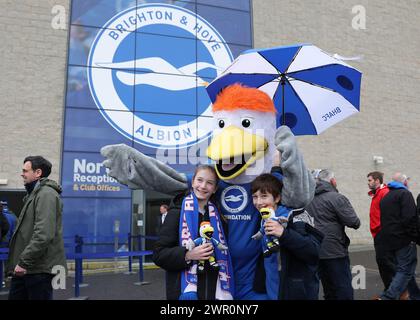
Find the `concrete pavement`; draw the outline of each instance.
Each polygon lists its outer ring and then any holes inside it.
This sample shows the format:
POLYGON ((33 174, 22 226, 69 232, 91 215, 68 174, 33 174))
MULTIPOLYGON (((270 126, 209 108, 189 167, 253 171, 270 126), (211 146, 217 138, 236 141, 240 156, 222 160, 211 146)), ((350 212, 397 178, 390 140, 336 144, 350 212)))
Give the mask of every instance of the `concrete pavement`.
MULTIPOLYGON (((80 288, 80 296, 87 297, 91 300, 165 300, 165 272, 160 268, 145 268, 143 281, 150 282, 146 285, 138 285, 134 284, 139 281, 138 273, 130 275, 123 273, 128 270, 102 272, 96 271, 96 274, 84 274, 84 281, 88 286, 80 288)), ((352 246, 350 249, 350 260, 353 270, 354 281, 360 286, 354 290, 354 295, 356 300, 369 300, 375 295, 379 294, 383 288, 375 260, 374 252, 372 246, 352 246), (363 272, 365 272, 366 285, 363 289, 363 272)), ((54 290, 54 300, 65 300, 74 297, 74 277, 71 273, 67 278, 66 289, 54 290)), ((7 294, 0 295, 0 300, 7 300, 7 294)), ((420 268, 418 264, 417 270, 417 274, 420 274, 420 268)), ((322 290, 321 285, 320 299, 323 299, 322 290)), ((417 278, 417 282, 420 283, 420 278, 417 278)))

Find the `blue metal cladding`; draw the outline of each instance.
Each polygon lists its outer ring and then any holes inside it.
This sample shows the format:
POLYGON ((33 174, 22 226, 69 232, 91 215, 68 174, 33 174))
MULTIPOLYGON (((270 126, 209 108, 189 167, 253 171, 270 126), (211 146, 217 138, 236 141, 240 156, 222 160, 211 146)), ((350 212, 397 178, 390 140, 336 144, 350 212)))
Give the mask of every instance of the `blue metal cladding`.
POLYGON ((216 0, 151 1, 123 0, 116 1, 100 0, 72 0, 71 12, 63 141, 61 182, 63 186, 64 210, 64 234, 67 240, 76 234, 97 239, 112 236, 114 220, 120 220, 120 235, 129 233, 132 208, 131 191, 108 176, 106 170, 101 164, 104 159, 100 154, 101 146, 123 143, 133 147, 152 157, 158 157, 180 172, 192 173, 197 162, 209 162, 204 152, 211 134, 211 103, 204 86, 211 81, 241 52, 252 48, 251 0, 216 0))

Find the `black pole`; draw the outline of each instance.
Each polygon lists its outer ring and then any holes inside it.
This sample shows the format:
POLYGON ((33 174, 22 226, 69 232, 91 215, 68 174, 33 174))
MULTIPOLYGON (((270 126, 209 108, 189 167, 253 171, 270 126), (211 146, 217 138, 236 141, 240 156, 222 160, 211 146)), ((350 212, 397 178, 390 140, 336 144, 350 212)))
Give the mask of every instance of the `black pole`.
POLYGON ((286 120, 285 117, 285 90, 286 79, 284 74, 281 75, 280 83, 282 87, 282 125, 285 125, 286 120))
MULTIPOLYGON (((132 249, 132 239, 131 232, 129 232, 128 235, 128 249, 129 253, 131 253, 132 249)), ((129 255, 128 260, 129 258, 128 264, 129 262, 129 273, 133 272, 132 271, 132 257, 133 256, 129 255)))

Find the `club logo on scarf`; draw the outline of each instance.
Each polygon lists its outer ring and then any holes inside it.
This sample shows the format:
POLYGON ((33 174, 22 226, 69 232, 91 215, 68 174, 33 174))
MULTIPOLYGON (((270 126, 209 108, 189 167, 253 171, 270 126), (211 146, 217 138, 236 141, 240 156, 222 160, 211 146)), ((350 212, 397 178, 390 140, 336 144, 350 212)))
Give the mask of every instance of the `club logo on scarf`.
POLYGON ((91 47, 88 59, 89 66, 87 75, 92 96, 102 115, 112 127, 126 137, 146 146, 172 148, 192 145, 209 137, 212 131, 212 122, 211 105, 205 89, 206 85, 231 63, 233 59, 229 48, 217 30, 204 19, 187 9, 172 5, 162 4, 145 4, 125 10, 109 20, 97 35, 91 47))
POLYGON ((246 206, 248 202, 248 193, 243 187, 236 185, 227 188, 223 190, 221 198, 221 204, 225 210, 231 213, 237 213, 242 211, 246 206))

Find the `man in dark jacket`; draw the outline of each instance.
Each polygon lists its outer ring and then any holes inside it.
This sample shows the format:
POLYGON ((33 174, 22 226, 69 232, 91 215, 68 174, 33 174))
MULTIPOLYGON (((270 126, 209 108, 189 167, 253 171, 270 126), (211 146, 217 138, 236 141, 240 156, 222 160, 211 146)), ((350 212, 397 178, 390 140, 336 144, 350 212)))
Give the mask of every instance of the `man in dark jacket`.
POLYGON ((62 202, 60 198, 61 188, 56 182, 46 178, 50 175, 52 164, 41 156, 32 156, 25 158, 22 170, 22 176, 27 193, 24 199, 24 205, 20 214, 15 231, 10 242, 9 255, 6 270, 7 274, 12 276, 9 298, 11 300, 52 300, 52 287, 53 269, 58 267, 66 269, 66 264, 62 232, 62 202))
POLYGON ((156 234, 159 234, 159 232, 166 218, 168 212, 169 206, 165 204, 162 204, 160 207, 157 221, 156 234))
POLYGON ((319 292, 319 280, 317 271, 319 260, 319 251, 323 236, 318 230, 313 227, 313 218, 304 209, 294 209, 290 215, 287 226, 279 240, 281 248, 280 253, 281 268, 279 298, 281 300, 318 300, 319 292))
POLYGON ((380 202, 381 220, 381 229, 375 238, 375 246, 393 257, 396 264, 396 272, 388 288, 381 294, 380 299, 387 300, 395 300, 399 299, 402 292, 408 287, 410 294, 410 299, 418 299, 418 292, 416 297, 414 293, 419 290, 412 290, 417 286, 415 282, 414 275, 417 263, 417 251, 416 247, 417 227, 417 220, 416 205, 413 197, 407 186, 407 177, 399 172, 392 176, 393 181, 388 184, 389 192, 380 202))
POLYGON ((306 209, 314 217, 315 223, 315 227, 324 234, 320 250, 319 273, 324 291, 324 298, 327 300, 353 300, 352 278, 348 253, 348 248, 350 241, 345 232, 345 227, 357 229, 360 227, 360 221, 348 199, 336 189, 337 183, 332 171, 326 169, 319 171, 315 195, 314 199, 306 209))

